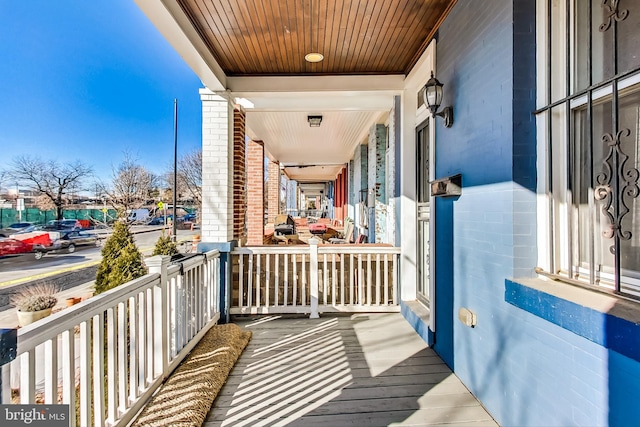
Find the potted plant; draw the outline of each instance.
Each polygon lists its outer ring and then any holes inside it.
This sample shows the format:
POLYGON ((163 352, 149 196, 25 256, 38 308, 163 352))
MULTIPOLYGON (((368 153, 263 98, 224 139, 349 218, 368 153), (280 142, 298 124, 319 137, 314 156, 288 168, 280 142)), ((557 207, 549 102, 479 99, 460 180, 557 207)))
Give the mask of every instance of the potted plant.
POLYGON ((41 319, 51 314, 52 308, 56 305, 58 300, 56 296, 57 290, 54 286, 46 284, 28 287, 19 291, 11 297, 11 301, 17 309, 18 323, 22 327, 41 319))

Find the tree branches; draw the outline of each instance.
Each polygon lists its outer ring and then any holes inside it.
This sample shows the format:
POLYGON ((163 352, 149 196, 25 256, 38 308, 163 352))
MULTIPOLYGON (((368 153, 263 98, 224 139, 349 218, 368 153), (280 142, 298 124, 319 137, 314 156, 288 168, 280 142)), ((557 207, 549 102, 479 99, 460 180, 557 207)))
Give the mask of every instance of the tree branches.
POLYGON ((81 187, 85 179, 92 175, 93 172, 91 168, 78 160, 62 164, 54 160, 45 161, 37 157, 25 156, 15 158, 8 172, 9 177, 31 190, 47 198, 56 207, 58 220, 63 218, 63 208, 65 201, 64 197, 68 190, 81 187))
POLYGON ((113 207, 118 211, 120 216, 125 215, 128 210, 139 208, 146 205, 152 193, 157 185, 158 180, 157 176, 138 163, 129 153, 125 153, 123 161, 116 167, 112 169, 112 176, 111 189, 103 185, 103 189, 113 207))

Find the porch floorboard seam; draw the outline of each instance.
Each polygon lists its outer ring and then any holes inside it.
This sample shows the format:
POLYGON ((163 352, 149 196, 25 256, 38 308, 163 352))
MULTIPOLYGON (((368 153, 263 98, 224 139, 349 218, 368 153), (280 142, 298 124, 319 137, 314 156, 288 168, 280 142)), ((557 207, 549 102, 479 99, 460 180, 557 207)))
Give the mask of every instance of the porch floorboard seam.
POLYGON ((349 315, 324 315, 319 320, 304 317, 266 316, 237 320, 238 325, 253 332, 253 338, 241 356, 211 408, 204 425, 209 427, 226 426, 286 425, 295 426, 436 426, 440 425, 483 426, 498 426, 494 420, 439 357, 415 332, 399 313, 370 313, 349 315))

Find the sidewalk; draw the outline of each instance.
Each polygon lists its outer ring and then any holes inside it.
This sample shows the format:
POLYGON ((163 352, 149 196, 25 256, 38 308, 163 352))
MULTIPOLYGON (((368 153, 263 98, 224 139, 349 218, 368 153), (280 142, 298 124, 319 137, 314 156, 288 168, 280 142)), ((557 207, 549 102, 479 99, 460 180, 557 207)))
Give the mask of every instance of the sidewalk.
MULTIPOLYGON (((53 310, 53 312, 66 308, 66 299, 73 297, 80 297, 84 298, 93 293, 94 280, 83 284, 60 291, 57 295, 58 301, 53 310)), ((17 328, 18 324, 16 308, 10 305, 0 307, 0 328, 17 328)))

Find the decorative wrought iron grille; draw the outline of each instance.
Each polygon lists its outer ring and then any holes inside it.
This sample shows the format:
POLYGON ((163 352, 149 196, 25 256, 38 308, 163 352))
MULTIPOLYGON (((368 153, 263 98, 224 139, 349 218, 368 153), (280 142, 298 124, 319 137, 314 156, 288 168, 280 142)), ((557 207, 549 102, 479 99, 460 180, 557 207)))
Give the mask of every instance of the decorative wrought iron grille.
POLYGON ((640 123, 640 56, 637 49, 640 44, 640 2, 619 0, 547 0, 546 44, 545 51, 546 71, 546 105, 535 112, 546 126, 546 192, 551 200, 549 216, 551 273, 594 285, 609 287, 619 293, 640 297, 640 123))

